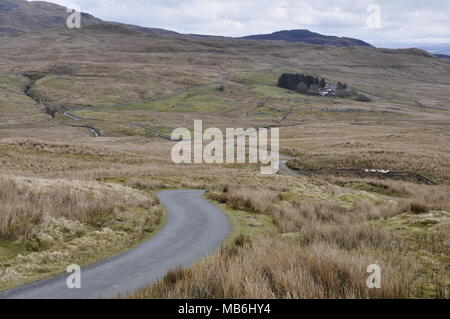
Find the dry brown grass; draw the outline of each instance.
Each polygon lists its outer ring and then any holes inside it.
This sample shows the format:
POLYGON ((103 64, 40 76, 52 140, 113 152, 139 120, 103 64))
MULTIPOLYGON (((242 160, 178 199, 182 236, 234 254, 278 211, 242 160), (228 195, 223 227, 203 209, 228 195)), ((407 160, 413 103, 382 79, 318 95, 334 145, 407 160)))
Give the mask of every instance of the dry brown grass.
POLYGON ((212 256, 202 261, 194 267, 172 271, 162 280, 153 285, 139 291, 131 297, 136 298, 324 298, 407 298, 409 293, 409 281, 412 277, 414 266, 412 260, 393 254, 379 256, 378 262, 382 265, 385 275, 384 288, 377 290, 369 290, 366 285, 366 267, 375 262, 371 257, 353 253, 328 244, 320 243, 305 247, 291 242, 268 237, 256 239, 242 247, 224 247, 212 256), (409 273, 403 273, 407 268, 409 273))
POLYGON ((279 196, 279 192, 274 191, 267 189, 259 189, 246 187, 230 186, 225 186, 223 194, 213 193, 209 193, 208 196, 212 199, 222 203, 225 203, 232 208, 237 210, 241 210, 248 211, 256 213, 266 213, 273 202, 279 196))
POLYGON ((435 186, 427 187, 416 185, 410 185, 409 190, 412 195, 411 197, 413 201, 411 204, 411 210, 416 213, 421 213, 427 210, 441 210, 450 211, 450 186, 446 185, 435 186))
MULTIPOLYGON (((449 210, 448 187, 417 186, 399 181, 371 181, 368 191, 382 192, 381 200, 365 194, 358 196, 341 187, 325 185, 316 178, 262 177, 257 174, 257 167, 245 165, 173 165, 170 161, 170 143, 153 139, 147 132, 131 129, 114 121, 143 121, 147 125, 168 128, 191 127, 194 119, 203 119, 205 127, 253 127, 271 124, 296 126, 282 128, 282 147, 301 160, 304 169, 329 169, 353 166, 381 169, 397 169, 421 173, 447 184, 450 179, 448 96, 450 66, 447 61, 421 57, 409 51, 399 52, 371 49, 228 41, 224 39, 188 39, 132 34, 125 36, 84 27, 80 32, 28 34, 1 42, 0 82, 4 86, 0 94, 0 137, 15 138, 0 141, 0 173, 13 176, 121 183, 137 189, 152 191, 161 188, 190 188, 217 189, 219 185, 234 184, 224 193, 211 193, 211 197, 231 207, 270 216, 280 234, 272 238, 237 238, 235 247, 226 248, 192 268, 172 272, 165 280, 139 293, 140 297, 273 297, 402 298, 411 296, 411 275, 415 274, 429 284, 429 272, 416 272, 425 257, 430 259, 430 269, 442 275, 442 267, 435 266, 437 254, 448 256, 445 239, 449 229, 443 224, 421 227, 420 235, 415 235, 419 225, 426 224, 432 210, 449 210), (229 110, 212 113, 168 113, 146 110, 104 109, 95 113, 105 117, 106 121, 93 123, 105 136, 95 140, 84 130, 66 126, 81 123, 59 116, 52 120, 40 112, 40 107, 22 93, 27 79, 19 74, 28 71, 41 71, 48 74, 35 84, 32 91, 49 99, 52 104, 86 106, 138 101, 204 83, 209 83, 226 74, 222 96, 232 101, 229 110), (348 84, 369 95, 375 100, 370 104, 334 99, 307 98, 268 86, 267 78, 275 78, 286 67, 296 72, 317 74, 332 82, 348 78, 348 84), (368 291, 365 285, 365 266, 376 261, 381 263, 386 282, 382 291, 368 291), (280 124, 280 113, 258 115, 257 104, 263 101, 268 109, 293 110, 280 124), (250 83, 237 80, 247 73, 250 83), (55 64, 55 53, 65 57, 55 64), (73 41, 65 41, 68 36, 78 44, 73 50, 73 41), (58 74, 58 69, 71 71, 58 74), (432 255, 421 256, 422 250, 432 255)), ((72 187, 42 191, 6 182, 5 191, 0 193, 10 205, 3 205, 2 233, 12 240, 33 240, 41 227, 49 226, 48 219, 69 219, 84 231, 110 226, 111 218, 125 205, 120 196, 102 204, 106 194, 91 194, 104 183, 93 184, 92 191, 78 191, 72 187)), ((97 237, 87 251, 100 253, 119 237, 110 237, 102 242, 97 237)), ((145 224, 153 225, 157 219, 148 222, 139 220, 137 228, 121 225, 119 231, 142 233, 145 224)), ((445 287, 442 277, 436 276, 436 287, 445 287)), ((218 94, 213 87, 206 95, 218 94)), ((44 262, 33 256, 36 265, 44 262)), ((82 239, 77 245, 86 247, 82 239)), ((426 297, 439 295, 433 292, 426 297)))
POLYGON ((354 153, 338 155, 336 154, 329 154, 317 156, 313 156, 303 153, 300 158, 289 162, 290 167, 298 170, 317 173, 346 174, 345 170, 338 172, 335 170, 348 168, 361 169, 380 169, 403 172, 405 177, 398 177, 407 180, 420 180, 415 174, 421 174, 438 181, 448 183, 450 180, 449 168, 447 162, 448 159, 426 155, 407 154, 399 152, 372 152, 368 151, 363 153, 354 153))
POLYGON ((126 205, 126 201, 120 193, 116 191, 112 191, 108 194, 103 194, 99 196, 92 193, 72 189, 68 187, 57 188, 49 192, 41 192, 28 185, 20 185, 15 181, 10 179, 0 178, 0 199, 1 203, 0 224, 0 238, 4 240, 28 240, 35 236, 41 228, 41 224, 52 218, 63 218, 80 222, 95 227, 101 227, 115 218, 118 211, 123 210, 126 205))
POLYGON ((385 195, 392 199, 397 198, 398 204, 386 211, 387 215, 384 217, 391 217, 397 214, 407 212, 411 212, 415 214, 422 214, 431 211, 450 211, 450 185, 424 185, 385 179, 355 178, 327 176, 323 180, 343 187, 354 188, 358 190, 366 190, 371 191, 385 195))
MULTIPOLYGON (((402 213, 401 204, 391 201, 376 201, 355 197, 355 201, 350 204, 336 200, 299 200, 295 195, 286 200, 284 195, 277 192, 239 186, 227 186, 224 193, 211 192, 208 196, 212 199, 225 203, 234 209, 241 209, 271 216, 281 235, 269 238, 263 236, 252 238, 240 236, 232 247, 224 247, 212 256, 189 268, 172 271, 162 280, 132 295, 132 298, 407 298, 417 293, 417 286, 411 284, 419 273, 419 265, 410 242, 397 235, 393 230, 379 225, 374 222, 388 219, 402 213), (383 279, 382 289, 371 290, 367 288, 366 281, 368 275, 366 271, 367 266, 374 263, 378 264, 382 267, 383 279)), ((436 251, 444 252, 442 239, 436 245, 436 251)), ((433 295, 438 296, 437 290, 442 288, 436 286, 433 295)), ((442 237, 444 232, 436 232, 435 236, 442 237)))
POLYGON ((118 185, 89 182, 41 179, 4 177, 0 175, 0 289, 8 288, 45 278, 63 271, 68 264, 75 262, 81 265, 95 262, 100 259, 115 255, 149 237, 160 227, 164 219, 163 212, 156 198, 151 195, 118 185))
POLYGON ((411 202, 401 202, 401 205, 391 201, 381 201, 374 203, 371 198, 361 197, 363 198, 356 197, 351 206, 337 199, 304 199, 300 197, 289 197, 289 200, 283 200, 285 196, 281 189, 277 190, 259 189, 254 187, 236 186, 226 186, 223 193, 212 192, 208 193, 208 197, 213 200, 223 203, 234 209, 269 215, 282 233, 298 232, 304 225, 312 222, 320 224, 337 225, 352 225, 378 219, 385 219, 405 212, 409 207, 404 206, 411 202))

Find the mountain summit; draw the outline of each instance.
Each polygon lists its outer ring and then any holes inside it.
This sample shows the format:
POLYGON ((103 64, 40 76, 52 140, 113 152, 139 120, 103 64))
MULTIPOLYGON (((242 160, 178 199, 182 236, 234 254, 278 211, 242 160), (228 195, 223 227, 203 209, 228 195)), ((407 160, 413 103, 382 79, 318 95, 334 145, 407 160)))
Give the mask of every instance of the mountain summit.
MULTIPOLYGON (((33 31, 41 31, 47 29, 65 27, 68 14, 65 7, 51 3, 41 1, 9 0, 0 0, 0 33, 17 33, 33 31)), ((82 13, 82 24, 85 25, 101 22, 103 20, 98 19, 87 13, 82 13)))
POLYGON ((259 40, 268 40, 277 41, 296 42, 322 45, 343 46, 358 46, 373 47, 372 45, 366 42, 356 39, 344 37, 328 36, 301 29, 303 30, 286 30, 277 32, 270 34, 252 35, 244 37, 244 39, 259 40))

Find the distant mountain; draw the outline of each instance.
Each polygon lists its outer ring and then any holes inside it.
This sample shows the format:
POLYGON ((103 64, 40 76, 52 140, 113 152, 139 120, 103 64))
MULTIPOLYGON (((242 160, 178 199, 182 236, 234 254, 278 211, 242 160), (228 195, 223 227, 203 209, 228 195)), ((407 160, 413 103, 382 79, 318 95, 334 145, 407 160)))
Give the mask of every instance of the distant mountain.
MULTIPOLYGON (((11 33, 36 32, 43 31, 49 29, 65 28, 68 15, 67 10, 65 7, 51 3, 40 1, 12 0, 0 0, 0 34, 4 33, 11 34, 11 33)), ((343 37, 327 36, 305 30, 292 30, 290 31, 281 31, 270 34, 262 35, 254 35, 241 38, 239 39, 269 40, 273 40, 335 46, 355 46, 374 47, 363 41, 355 39, 343 37)), ((150 34, 156 34, 166 36, 181 35, 175 32, 161 29, 143 27, 113 22, 104 21, 87 13, 82 13, 82 27, 98 31, 123 34, 130 34, 134 32, 140 32, 150 34)), ((220 37, 196 35, 200 37, 229 39, 226 37, 220 37)))
MULTIPOLYGON (((66 7, 51 3, 40 1, 34 1, 30 2, 25 0, 0 0, 0 34, 5 33, 20 33, 34 31, 42 31, 49 29, 65 28, 68 15, 66 7)), ((93 30, 100 30, 113 33, 120 33, 125 34, 138 31, 139 32, 163 35, 175 35, 178 33, 156 28, 149 28, 113 22, 106 22, 87 13, 81 13, 81 21, 82 27, 86 27, 93 30)))
POLYGON ((242 39, 261 40, 283 41, 290 42, 299 42, 303 43, 324 45, 339 46, 362 46, 374 48, 371 44, 365 42, 357 39, 343 37, 329 36, 324 35, 317 33, 312 32, 308 30, 285 30, 270 34, 252 35, 244 37, 242 39))
MULTIPOLYGON (((0 0, 0 33, 16 33, 34 31, 41 31, 46 29, 62 27, 66 26, 66 20, 69 14, 67 12, 65 7, 46 2, 38 1, 29 2, 24 0, 0 0)), ((82 13, 82 25, 88 25, 100 22, 103 20, 98 19, 87 13, 82 13)))
POLYGON ((439 58, 443 58, 450 59, 450 55, 440 54, 435 54, 433 55, 439 58))
POLYGON ((442 43, 440 44, 414 44, 409 46, 411 47, 415 47, 423 49, 435 55, 439 54, 444 55, 450 55, 450 43, 442 43))

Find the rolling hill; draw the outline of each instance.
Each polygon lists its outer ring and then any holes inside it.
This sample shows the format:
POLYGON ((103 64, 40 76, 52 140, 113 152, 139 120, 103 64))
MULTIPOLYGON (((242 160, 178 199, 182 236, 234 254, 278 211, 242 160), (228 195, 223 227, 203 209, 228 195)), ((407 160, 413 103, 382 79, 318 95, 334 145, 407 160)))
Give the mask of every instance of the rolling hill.
MULTIPOLYGON (((65 7, 51 3, 41 1, 11 0, 0 0, 0 34, 22 33, 32 31, 37 32, 45 30, 65 27, 66 19, 68 15, 65 7)), ((374 47, 371 45, 361 40, 343 37, 328 36, 306 30, 292 30, 288 31, 281 31, 270 34, 260 35, 251 35, 239 39, 258 40, 268 40, 304 43, 317 45, 346 46, 355 46, 374 47)), ((178 35, 178 33, 167 30, 155 28, 151 28, 113 22, 106 22, 87 13, 82 13, 82 25, 87 26, 95 24, 101 24, 98 28, 115 30, 117 32, 120 28, 124 33, 123 28, 127 28, 136 31, 151 34, 157 34, 169 36, 178 35)), ((200 35, 184 35, 187 37, 197 37, 211 39, 220 39, 229 40, 232 38, 200 35)))
MULTIPOLYGON (((39 31, 47 29, 64 27, 66 24, 66 19, 68 15, 65 7, 46 2, 38 1, 29 2, 24 0, 0 0, 0 33, 17 33, 33 31, 39 31)), ((101 20, 86 13, 82 13, 82 24, 85 25, 101 22, 101 20)))
POLYGON ((358 40, 323 36, 304 30, 282 32, 274 35, 239 38, 197 36, 103 21, 88 15, 89 24, 76 31, 64 27, 66 13, 63 7, 40 2, 0 0, 0 169, 0 271, 0 290, 65 272, 67 264, 91 264, 104 257, 116 255, 156 233, 167 219, 155 193, 163 189, 201 189, 229 215, 234 232, 223 248, 191 268, 175 270, 168 278, 135 294, 139 298, 381 298, 439 298, 445 295, 448 279, 448 236, 450 224, 450 128, 450 62, 418 49, 378 49, 358 40), (192 131, 194 120, 203 120, 203 128, 280 128, 281 168, 297 170, 294 174, 260 175, 260 164, 175 164, 171 157, 175 142, 164 138, 181 126, 192 131), (279 77, 285 73, 300 73, 323 78, 332 86, 341 81, 372 99, 369 103, 355 99, 306 95, 276 87, 279 77), (366 267, 379 259, 387 279, 381 289, 367 290, 366 267))
POLYGON ((372 45, 363 41, 356 39, 344 37, 328 36, 306 30, 285 30, 269 34, 253 35, 243 37, 244 39, 259 40, 283 41, 290 42, 296 42, 303 43, 324 45, 341 46, 356 46, 373 47, 372 45))

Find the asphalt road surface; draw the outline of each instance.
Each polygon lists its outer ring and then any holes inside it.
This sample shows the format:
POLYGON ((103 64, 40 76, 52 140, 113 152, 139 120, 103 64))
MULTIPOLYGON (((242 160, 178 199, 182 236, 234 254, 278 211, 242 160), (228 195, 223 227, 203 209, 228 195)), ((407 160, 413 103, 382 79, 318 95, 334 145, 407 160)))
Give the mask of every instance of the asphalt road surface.
POLYGON ((25 299, 84 299, 113 298, 120 295, 124 296, 161 278, 170 270, 178 267, 187 266, 210 254, 222 244, 223 240, 230 234, 230 227, 227 219, 221 210, 203 198, 203 191, 164 191, 157 195, 169 214, 167 223, 156 236, 134 249, 122 254, 81 270, 81 289, 69 289, 66 283, 69 273, 55 278, 39 282, 0 293, 0 298, 25 299))

